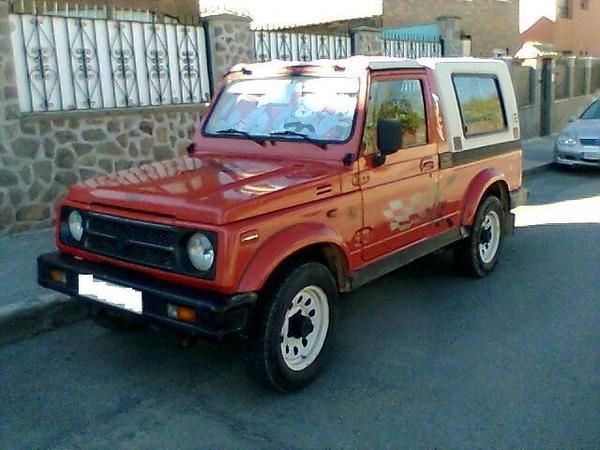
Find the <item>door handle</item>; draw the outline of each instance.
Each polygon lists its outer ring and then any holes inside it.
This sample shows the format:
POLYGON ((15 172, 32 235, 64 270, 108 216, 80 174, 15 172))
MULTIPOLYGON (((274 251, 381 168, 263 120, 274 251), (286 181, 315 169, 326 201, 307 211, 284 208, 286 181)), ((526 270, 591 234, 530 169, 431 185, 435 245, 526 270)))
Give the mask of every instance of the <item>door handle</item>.
POLYGON ((421 172, 431 171, 434 170, 435 166, 434 162, 432 158, 423 158, 421 161, 420 166, 421 172))

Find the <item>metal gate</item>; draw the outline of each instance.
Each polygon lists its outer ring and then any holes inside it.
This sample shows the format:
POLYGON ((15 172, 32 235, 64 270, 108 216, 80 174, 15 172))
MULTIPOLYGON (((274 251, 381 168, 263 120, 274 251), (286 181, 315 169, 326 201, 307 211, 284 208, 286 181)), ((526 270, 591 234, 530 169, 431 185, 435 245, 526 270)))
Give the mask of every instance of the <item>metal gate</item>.
POLYGON ((20 13, 9 15, 14 28, 13 41, 21 112, 78 110, 209 102, 210 94, 205 33, 203 27, 132 20, 113 20, 98 18, 73 17, 59 14, 29 14, 20 13))
POLYGON ((383 55, 390 57, 397 57, 414 59, 424 57, 441 57, 443 54, 443 46, 442 41, 438 39, 406 37, 397 36, 393 37, 386 37, 383 41, 383 55))

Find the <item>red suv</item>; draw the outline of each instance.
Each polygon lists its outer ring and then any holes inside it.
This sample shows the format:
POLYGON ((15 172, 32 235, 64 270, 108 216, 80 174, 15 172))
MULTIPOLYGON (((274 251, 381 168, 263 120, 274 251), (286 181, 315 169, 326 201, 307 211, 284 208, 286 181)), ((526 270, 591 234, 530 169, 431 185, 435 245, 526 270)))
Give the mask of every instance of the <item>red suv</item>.
POLYGON ((277 62, 236 66, 228 73, 195 136, 188 156, 151 164, 92 179, 72 187, 58 207, 56 231, 57 252, 39 257, 39 284, 91 303, 96 321, 118 327, 140 321, 178 330, 186 335, 218 338, 243 335, 247 342, 246 359, 252 375, 259 381, 282 392, 299 389, 314 379, 326 361, 337 325, 339 296, 437 249, 453 246, 459 268, 479 278, 491 272, 498 261, 504 238, 512 232, 514 216, 509 211, 525 198, 521 186, 522 167, 517 107, 508 70, 502 61, 467 59, 413 60, 355 57, 346 60, 297 63, 277 62))

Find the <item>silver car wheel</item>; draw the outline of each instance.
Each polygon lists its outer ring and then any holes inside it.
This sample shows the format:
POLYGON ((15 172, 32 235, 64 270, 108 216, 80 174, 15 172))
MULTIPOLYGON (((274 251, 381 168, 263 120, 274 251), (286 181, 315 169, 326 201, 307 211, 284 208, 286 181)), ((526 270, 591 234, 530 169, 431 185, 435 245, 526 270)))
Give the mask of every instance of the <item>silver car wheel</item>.
POLYGON ((286 365, 291 371, 299 372, 310 366, 320 354, 326 339, 329 327, 329 305, 327 296, 322 288, 312 285, 304 288, 296 294, 286 314, 281 331, 281 354, 286 365))
POLYGON ((499 216, 495 211, 491 210, 487 214, 482 222, 478 245, 479 253, 481 260, 484 264, 488 264, 493 261, 499 249, 501 233, 501 221, 499 216))

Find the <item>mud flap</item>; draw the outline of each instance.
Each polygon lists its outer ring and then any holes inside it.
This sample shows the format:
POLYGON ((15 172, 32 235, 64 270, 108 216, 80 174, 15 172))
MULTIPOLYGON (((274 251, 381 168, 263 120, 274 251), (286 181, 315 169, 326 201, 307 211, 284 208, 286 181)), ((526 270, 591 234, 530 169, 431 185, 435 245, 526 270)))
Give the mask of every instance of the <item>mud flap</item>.
POLYGON ((516 217, 514 213, 510 212, 508 215, 506 222, 506 235, 508 236, 512 236, 514 235, 515 225, 515 219, 516 217))

